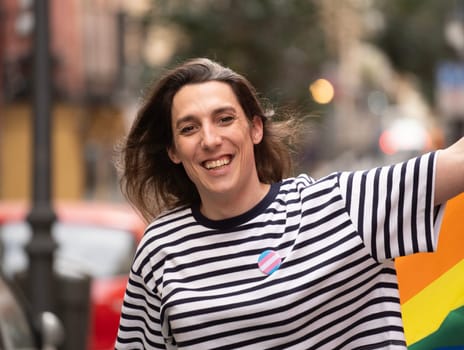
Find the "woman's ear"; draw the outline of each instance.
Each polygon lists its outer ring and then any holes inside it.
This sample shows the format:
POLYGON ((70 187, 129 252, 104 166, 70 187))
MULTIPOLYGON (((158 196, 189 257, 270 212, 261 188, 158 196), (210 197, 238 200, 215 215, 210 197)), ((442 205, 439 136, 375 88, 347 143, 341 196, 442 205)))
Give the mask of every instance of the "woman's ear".
POLYGON ((251 134, 252 140, 254 144, 258 144, 262 141, 263 135, 263 122, 262 118, 258 116, 254 116, 252 120, 251 127, 251 134))
POLYGON ((167 148, 167 151, 168 155, 172 162, 176 164, 180 164, 181 162, 181 161, 178 157, 176 152, 174 146, 171 146, 167 148))

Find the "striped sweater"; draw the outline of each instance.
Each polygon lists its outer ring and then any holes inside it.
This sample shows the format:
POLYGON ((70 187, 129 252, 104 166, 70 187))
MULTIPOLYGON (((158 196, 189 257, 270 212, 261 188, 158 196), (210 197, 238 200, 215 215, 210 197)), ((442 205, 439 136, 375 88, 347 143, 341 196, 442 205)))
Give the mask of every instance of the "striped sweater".
POLYGON ((149 225, 134 259, 124 301, 116 345, 118 349, 405 349, 396 276, 392 258, 422 251, 434 251, 444 207, 433 208, 433 197, 436 153, 432 152, 404 163, 365 171, 334 173, 317 181, 303 175, 273 184, 265 198, 251 210, 239 216, 217 221, 210 220, 201 214, 198 206, 180 208, 163 214, 149 225))

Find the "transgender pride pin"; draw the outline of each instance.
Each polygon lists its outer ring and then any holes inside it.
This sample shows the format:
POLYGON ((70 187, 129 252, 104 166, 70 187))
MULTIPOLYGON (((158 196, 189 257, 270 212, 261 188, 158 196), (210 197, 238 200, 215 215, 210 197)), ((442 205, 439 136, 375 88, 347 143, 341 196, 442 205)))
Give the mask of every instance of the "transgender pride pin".
POLYGON ((280 267, 281 263, 281 258, 278 253, 272 250, 267 250, 262 253, 261 254, 258 259, 258 265, 260 270, 264 273, 268 275, 270 275, 274 272, 280 267))

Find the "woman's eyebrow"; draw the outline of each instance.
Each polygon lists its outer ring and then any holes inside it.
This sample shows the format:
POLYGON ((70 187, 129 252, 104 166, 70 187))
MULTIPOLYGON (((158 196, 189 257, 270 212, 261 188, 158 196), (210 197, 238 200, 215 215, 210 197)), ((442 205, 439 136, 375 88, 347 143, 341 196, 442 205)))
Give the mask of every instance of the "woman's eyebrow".
POLYGON ((234 107, 230 106, 226 106, 224 107, 220 107, 213 110, 212 114, 215 115, 220 114, 226 112, 236 113, 236 109, 234 107))

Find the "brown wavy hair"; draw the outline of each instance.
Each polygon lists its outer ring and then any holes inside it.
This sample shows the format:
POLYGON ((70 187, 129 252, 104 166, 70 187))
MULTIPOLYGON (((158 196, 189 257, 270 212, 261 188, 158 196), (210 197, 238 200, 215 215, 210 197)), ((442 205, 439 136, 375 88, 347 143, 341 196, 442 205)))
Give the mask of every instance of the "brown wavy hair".
POLYGON ((254 147, 257 171, 260 181, 264 183, 278 182, 291 173, 292 161, 290 146, 298 128, 293 117, 273 122, 270 110, 265 110, 263 101, 259 100, 256 90, 245 77, 218 63, 206 58, 196 58, 188 61, 168 71, 156 82, 139 111, 127 137, 120 145, 117 164, 121 172, 121 190, 131 204, 137 209, 147 222, 151 221, 164 210, 191 204, 200 200, 197 189, 187 175, 182 165, 173 163, 166 152, 173 143, 173 133, 171 125, 171 108, 174 95, 185 85, 213 81, 224 82, 231 87, 250 122, 254 116, 259 116, 263 121, 263 140, 254 147))

